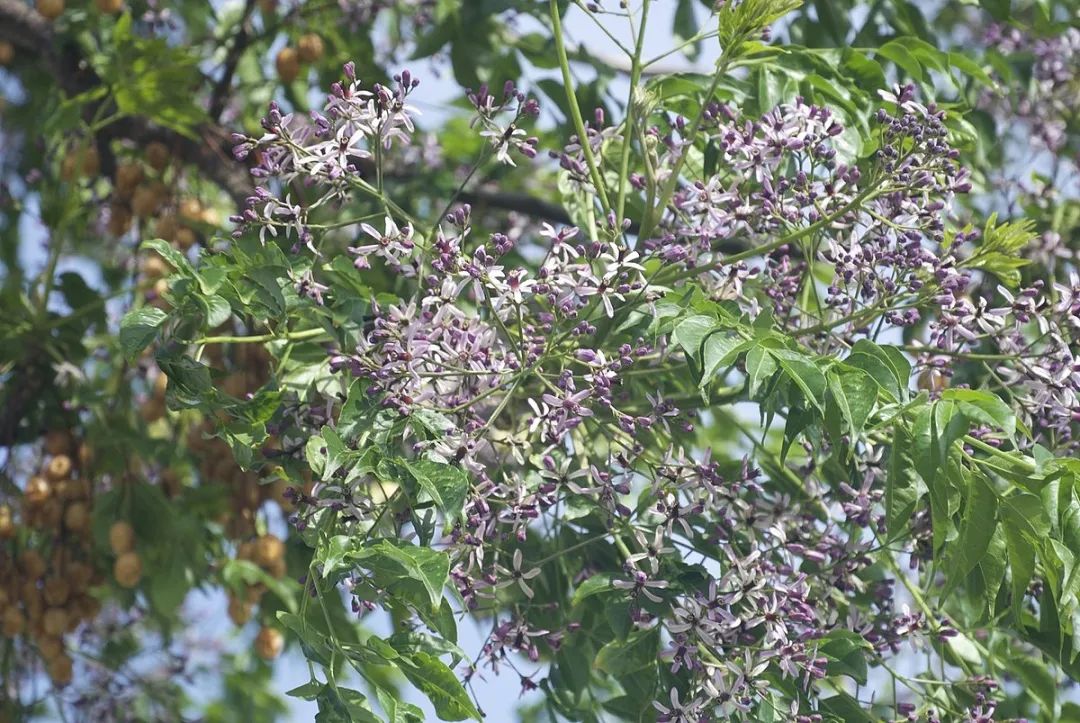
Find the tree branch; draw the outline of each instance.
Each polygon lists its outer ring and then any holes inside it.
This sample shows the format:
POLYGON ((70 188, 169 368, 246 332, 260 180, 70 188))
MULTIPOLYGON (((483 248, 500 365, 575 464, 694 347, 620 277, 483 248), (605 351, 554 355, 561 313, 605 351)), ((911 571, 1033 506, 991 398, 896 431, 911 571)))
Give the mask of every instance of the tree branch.
MULTIPOLYGON (((115 168, 115 161, 109 149, 111 140, 126 139, 143 146, 152 141, 161 141, 181 160, 196 166, 211 180, 225 191, 238 206, 250 192, 252 184, 246 169, 232 160, 230 133, 215 122, 204 123, 196 129, 196 140, 137 116, 127 116, 103 128, 95 138, 104 174, 111 174, 115 168)), ((19 55, 42 60, 61 89, 70 96, 78 95, 101 84, 101 80, 73 44, 60 44, 49 22, 21 0, 0 0, 0 39, 13 43, 19 55)), ((85 115, 90 119, 98 109, 99 103, 90 103, 85 115)), ((108 98, 101 103, 112 102, 108 98)))
MULTIPOLYGON (((127 140, 143 146, 155 140, 164 143, 177 158, 200 169, 207 177, 226 192, 237 206, 242 206, 254 185, 247 168, 232 158, 230 132, 213 119, 196 128, 196 140, 137 116, 126 116, 104 127, 95 138, 104 174, 111 175, 116 167, 109 145, 114 140, 127 140)), ((0 0, 0 40, 10 41, 21 55, 42 60, 62 90, 70 96, 78 95, 101 84, 101 80, 73 44, 61 45, 49 22, 21 0, 0 0)), ((478 188, 462 191, 460 200, 478 207, 516 212, 553 223, 568 224, 573 222, 566 210, 558 204, 526 194, 478 188)), ((211 118, 216 118, 227 101, 235 69, 251 38, 247 23, 255 1, 247 0, 244 14, 225 61, 223 74, 212 89, 208 108, 211 118)), ((86 110, 87 119, 93 117, 99 104, 92 102, 86 110)))
POLYGON ((238 28, 225 59, 221 76, 216 83, 211 93, 211 99, 209 105, 209 116, 215 120, 219 120, 228 99, 233 77, 239 62, 251 39, 250 17, 256 5, 256 0, 246 0, 245 5, 238 23, 238 28))

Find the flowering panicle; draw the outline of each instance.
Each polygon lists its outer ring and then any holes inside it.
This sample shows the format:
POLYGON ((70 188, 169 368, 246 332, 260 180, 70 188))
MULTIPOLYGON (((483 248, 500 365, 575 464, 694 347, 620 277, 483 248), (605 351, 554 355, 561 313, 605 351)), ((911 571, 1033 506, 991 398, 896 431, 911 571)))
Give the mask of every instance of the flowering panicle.
MULTIPOLYGON (((653 236, 631 240, 612 214, 601 229, 549 224, 513 226, 482 237, 467 204, 452 205, 426 237, 401 210, 384 206, 381 223, 360 222, 348 251, 361 273, 385 265, 407 290, 396 304, 373 301, 355 347, 334 350, 329 367, 366 391, 372 434, 407 457, 467 470, 470 484, 458 515, 437 531, 451 560, 450 579, 468 611, 509 601, 512 614, 497 616, 481 652, 463 676, 512 665, 526 691, 539 684, 516 664, 537 664, 555 654, 580 622, 555 611, 539 626, 527 611, 550 593, 551 530, 577 524, 598 533, 579 544, 600 546, 618 562, 603 591, 624 606, 620 626, 661 640, 663 669, 679 681, 655 702, 658 721, 700 720, 751 712, 778 678, 812 701, 829 669, 826 651, 843 639, 883 658, 956 635, 948 619, 910 611, 875 565, 886 527, 883 454, 869 438, 834 489, 819 482, 819 463, 837 464, 840 442, 804 439, 802 468, 714 458, 694 435, 710 380, 693 390, 663 372, 695 356, 669 333, 645 334, 631 314, 647 314, 693 285, 827 354, 887 330, 919 330, 928 336, 917 361, 946 380, 954 357, 992 342, 1005 361, 996 372, 1016 393, 1033 429, 1069 441, 1079 419, 1080 368, 1074 357, 1080 310, 1080 285, 1074 276, 1048 296, 1039 285, 1003 292, 1004 305, 977 296, 979 233, 946 229, 952 201, 973 187, 950 142, 944 110, 917 102, 912 86, 884 93, 873 160, 862 164, 839 151, 844 128, 831 112, 798 99, 752 119, 719 102, 706 107, 701 128, 716 157, 700 178, 677 186, 653 236)), ((409 142, 414 130, 406 100, 416 81, 403 72, 395 89, 362 89, 349 66, 322 113, 301 129, 272 107, 262 139, 242 140, 239 155, 260 152, 259 174, 316 181, 328 189, 319 203, 365 184, 361 163, 409 142)), ((369 468, 353 473, 341 470, 302 499, 295 521, 305 525, 313 510, 332 508, 358 532, 389 523, 402 538, 420 534, 410 509, 382 519, 396 490, 369 468)), ((517 126, 538 108, 510 83, 497 99, 485 86, 470 94, 477 126, 501 164, 535 156, 537 142, 517 126)), ((266 236, 311 234, 306 209, 259 189, 239 223, 266 236)), ((598 157, 619 132, 600 114, 555 158, 573 186, 588 191, 592 182, 582 143, 598 157)), ((654 143, 653 178, 631 177, 628 185, 640 194, 673 170, 687 145, 685 121, 677 118, 666 136, 655 126, 643 131, 654 143)), ((909 553, 916 568, 932 554, 933 518, 914 512, 909 553)), ((306 276, 296 283, 318 302, 335 291, 306 276)), ((326 413, 308 411, 312 431, 331 420, 338 400, 328 399, 326 413)), ((791 719, 812 721, 816 713, 795 700, 791 719)), ((585 560, 573 583, 583 587, 596 570, 585 560)), ((986 430, 974 429, 973 438, 995 440, 986 430)), ((378 604, 358 598, 357 611, 378 604)))
POLYGON ((487 86, 482 84, 476 92, 470 90, 467 97, 477 112, 469 127, 481 127, 480 136, 488 139, 498 161, 512 166, 516 165, 511 155, 511 151, 516 151, 526 158, 531 159, 536 157, 538 138, 528 136, 526 131, 519 126, 525 119, 538 116, 540 108, 538 102, 517 89, 512 81, 507 81, 500 100, 491 94, 487 86), (513 117, 505 125, 499 121, 499 115, 508 114, 513 117))

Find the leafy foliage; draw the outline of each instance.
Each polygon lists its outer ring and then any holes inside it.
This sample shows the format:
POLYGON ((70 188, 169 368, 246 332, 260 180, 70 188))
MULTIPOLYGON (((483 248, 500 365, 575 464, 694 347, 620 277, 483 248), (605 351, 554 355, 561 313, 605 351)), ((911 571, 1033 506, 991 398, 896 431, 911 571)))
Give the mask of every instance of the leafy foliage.
POLYGON ((0 0, 0 92, 4 93, 0 285, 0 649, 0 718, 382 721, 461 720, 1080 720, 1070 684, 1080 677, 1080 301, 1077 108, 1080 20, 1075 2, 935 4, 754 0, 629 4, 424 0, 206 4, 0 0), (425 77, 397 68, 408 57, 425 77))

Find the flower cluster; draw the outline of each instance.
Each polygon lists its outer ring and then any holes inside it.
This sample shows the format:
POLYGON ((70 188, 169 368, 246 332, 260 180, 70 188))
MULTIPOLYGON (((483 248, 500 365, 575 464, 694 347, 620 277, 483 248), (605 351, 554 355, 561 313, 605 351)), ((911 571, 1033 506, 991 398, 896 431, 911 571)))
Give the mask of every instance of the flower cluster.
MULTIPOLYGON (((811 720, 832 650, 853 645, 884 658, 957 635, 948 619, 909 608, 875 566, 886 534, 883 455, 869 444, 839 485, 825 485, 819 465, 838 441, 803 439, 803 468, 712 456, 694 436, 705 392, 691 394, 671 371, 695 356, 665 330, 646 336, 636 324, 693 283, 741 312, 830 353, 887 329, 922 328, 929 335, 920 362, 947 378, 953 358, 992 338, 1003 363, 997 373, 1017 390, 1034 428, 1068 441, 1077 420, 1079 368, 1072 357, 1080 295, 1078 283, 1058 284, 1049 301, 1039 288, 1022 289, 998 309, 976 296, 978 234, 946 229, 951 199, 972 189, 951 144, 943 110, 917 102, 912 86, 883 94, 885 108, 876 115, 878 144, 871 163, 842 157, 836 141, 846 130, 828 110, 797 100, 752 119, 718 102, 706 107, 701 128, 716 157, 702 178, 677 186, 652 236, 631 241, 612 213, 592 227, 525 225, 478 237, 469 205, 453 205, 425 237, 409 214, 385 202, 381 226, 351 222, 359 240, 347 248, 361 274, 388 268, 406 290, 394 304, 373 300, 357 345, 333 350, 329 368, 365 390, 373 435, 405 457, 467 470, 471 482, 459 515, 438 532, 451 561, 450 578, 467 611, 505 605, 465 678, 510 664, 525 690, 534 690, 539 666, 573 641, 582 621, 557 612, 547 568, 552 541, 577 524, 596 533, 579 544, 602 546, 618 563, 599 566, 588 556, 575 568, 573 584, 581 589, 601 575, 624 635, 657 636, 662 671, 673 682, 654 704, 660 721, 723 718, 754 710, 777 679, 800 692, 789 709, 793 720, 811 720)), ((360 163, 411 138, 406 97, 416 81, 403 72, 397 90, 362 90, 347 67, 348 85, 336 85, 325 114, 301 132, 271 112, 263 139, 242 139, 239 155, 260 151, 259 172, 322 183, 327 198, 366 188, 360 163)), ((374 466, 353 474, 344 469, 297 499, 299 525, 328 507, 361 531, 379 525, 398 490, 374 466)), ((533 158, 536 146, 516 125, 537 108, 509 83, 499 101, 484 86, 469 97, 498 161, 513 164, 511 152, 533 158), (508 126, 495 120, 504 110, 514 115, 508 126)), ((301 242, 312 233, 307 212, 263 190, 242 218, 242 229, 273 235, 284 227, 301 242)), ((632 175, 628 185, 644 196, 680 164, 686 123, 675 119, 669 135, 652 125, 653 179, 632 175)), ((594 178, 579 138, 555 156, 572 185, 587 192, 594 178)), ((909 554, 916 569, 932 554, 930 517, 917 514, 909 554)), ((618 131, 598 112, 586 131, 588 147, 598 158, 618 131)), ((333 422, 339 400, 295 422, 310 434, 333 422)), ((416 535, 417 523, 407 508, 389 522, 400 536, 416 535)), ((380 601, 356 595, 355 611, 376 610, 380 601)))
POLYGON ((536 157, 538 138, 528 136, 525 130, 519 126, 526 118, 538 116, 540 108, 535 99, 527 98, 525 94, 516 88, 512 81, 508 81, 504 86, 501 100, 490 93, 487 86, 483 85, 475 92, 469 91, 467 97, 477 113, 470 123, 471 127, 481 127, 480 136, 488 139, 498 161, 512 166, 516 165, 511 156, 511 151, 515 151, 530 159, 536 157), (498 116, 508 112, 513 117, 505 125, 499 121, 498 116))

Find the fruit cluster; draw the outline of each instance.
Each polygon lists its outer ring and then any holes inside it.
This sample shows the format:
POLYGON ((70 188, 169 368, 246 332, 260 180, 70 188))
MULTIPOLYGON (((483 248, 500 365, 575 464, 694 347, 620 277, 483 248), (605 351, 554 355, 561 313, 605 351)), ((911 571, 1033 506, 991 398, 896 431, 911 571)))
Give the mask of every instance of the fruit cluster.
POLYGON ((94 456, 87 444, 77 444, 69 431, 57 430, 46 434, 43 445, 46 456, 39 472, 27 478, 18 511, 6 504, 0 506, 0 630, 5 638, 21 639, 37 651, 54 683, 61 687, 71 681, 73 666, 63 637, 76 630, 81 623, 97 617, 101 603, 90 591, 105 580, 94 565, 91 526, 93 487, 88 473, 94 456))
MULTIPOLYGON (((38 13, 49 21, 57 20, 66 10, 66 4, 65 0, 36 0, 35 6, 38 13)), ((94 0, 94 4, 98 11, 107 14, 119 14, 123 9, 124 5, 123 0, 94 0)))
POLYGON ((319 35, 312 33, 301 35, 295 46, 286 46, 279 51, 275 58, 275 66, 280 82, 287 84, 292 83, 299 75, 302 64, 309 64, 317 62, 321 59, 324 53, 324 44, 322 39, 319 35))

